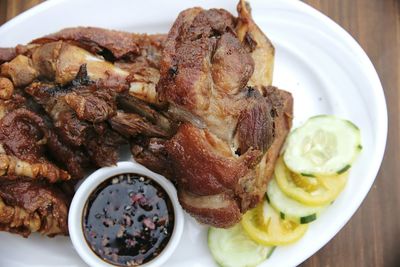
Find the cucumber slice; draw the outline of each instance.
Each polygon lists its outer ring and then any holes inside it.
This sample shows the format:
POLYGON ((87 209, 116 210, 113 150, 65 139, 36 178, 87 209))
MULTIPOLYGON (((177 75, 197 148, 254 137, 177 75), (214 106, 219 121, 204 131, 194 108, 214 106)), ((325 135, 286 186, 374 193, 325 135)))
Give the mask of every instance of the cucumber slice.
POLYGON ((241 224, 237 224, 231 228, 227 229, 216 228, 210 227, 208 234, 208 246, 215 260, 220 266, 227 267, 247 267, 256 266, 267 259, 272 254, 274 247, 260 245, 249 238, 242 228, 241 224))
POLYGON ((287 142, 286 149, 284 153, 284 161, 289 169, 304 176, 323 176, 339 174, 345 172, 350 168, 356 157, 362 148, 361 143, 361 137, 359 128, 349 121, 330 115, 319 115, 311 118, 302 126, 294 130, 289 136, 287 142))
POLYGON ((269 198, 271 206, 281 214, 281 218, 283 217, 284 219, 291 220, 297 223, 304 224, 309 223, 313 221, 317 218, 319 214, 326 206, 307 206, 289 197, 282 192, 274 178, 270 182, 267 189, 267 194, 269 198))

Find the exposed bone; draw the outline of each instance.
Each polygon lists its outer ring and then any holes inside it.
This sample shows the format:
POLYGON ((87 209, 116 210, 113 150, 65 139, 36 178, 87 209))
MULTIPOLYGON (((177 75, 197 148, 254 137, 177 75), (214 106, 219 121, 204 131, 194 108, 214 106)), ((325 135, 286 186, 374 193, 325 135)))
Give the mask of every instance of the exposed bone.
POLYGON ((251 54, 255 64, 254 72, 248 84, 250 86, 254 86, 260 88, 260 86, 267 86, 272 84, 275 50, 273 44, 257 25, 254 21, 251 15, 251 10, 249 5, 245 0, 241 0, 237 6, 238 15, 239 13, 236 29, 238 37, 251 54))
POLYGON ((92 80, 105 80, 114 79, 124 83, 129 73, 121 69, 117 68, 111 63, 105 61, 102 57, 94 55, 81 48, 80 48, 61 41, 58 42, 48 43, 35 49, 33 52, 32 59, 35 68, 41 76, 63 85, 73 80, 76 76, 80 68, 83 64, 87 65, 88 74, 92 80))
POLYGON ((159 105, 161 104, 156 90, 156 86, 159 80, 160 75, 158 70, 150 67, 142 67, 132 72, 128 79, 130 83, 129 93, 134 96, 144 101, 155 105, 159 105))

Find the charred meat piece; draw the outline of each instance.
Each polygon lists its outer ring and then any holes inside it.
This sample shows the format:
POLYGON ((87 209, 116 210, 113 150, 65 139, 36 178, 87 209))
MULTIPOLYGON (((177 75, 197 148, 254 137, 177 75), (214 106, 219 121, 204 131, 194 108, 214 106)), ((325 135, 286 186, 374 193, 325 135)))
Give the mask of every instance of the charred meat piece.
POLYGON ((126 90, 126 79, 128 73, 115 67, 110 63, 101 58, 94 55, 80 48, 61 41, 57 42, 47 43, 34 49, 32 53, 32 60, 34 68, 38 71, 39 76, 63 85, 73 80, 74 80, 82 65, 86 64, 89 77, 93 80, 99 80, 105 82, 109 80, 115 80, 119 82, 120 86, 125 85, 118 90, 126 90))
POLYGON ((90 27, 67 28, 57 33, 34 40, 32 44, 10 48, 0 50, 0 63, 7 62, 2 68, 2 75, 8 77, 13 80, 15 86, 24 86, 29 84, 37 78, 44 78, 60 84, 65 84, 71 81, 75 76, 82 64, 87 64, 90 77, 106 87, 114 87, 118 91, 122 91, 130 87, 130 93, 143 100, 155 105, 162 105, 159 99, 155 88, 159 78, 159 67, 165 35, 157 35, 135 34, 90 27), (14 70, 25 70, 20 73, 14 70), (107 62, 104 58, 115 63, 107 62))
POLYGON ((168 155, 165 145, 166 140, 159 138, 148 138, 140 136, 131 141, 131 151, 133 156, 137 162, 145 166, 151 170, 164 176, 174 182, 174 176, 169 162, 168 155))
POLYGON ((158 97, 155 87, 159 79, 159 67, 165 35, 155 35, 135 34, 96 28, 87 28, 79 27, 66 29, 54 34, 35 40, 30 45, 0 50, 0 63, 6 62, 2 67, 1 74, 13 80, 15 86, 26 86, 37 78, 44 78, 60 84, 66 84, 74 78, 82 64, 87 64, 89 75, 92 79, 105 86, 114 88, 118 91, 122 91, 130 87, 131 94, 147 102, 157 105, 162 105, 158 97), (118 60, 114 65, 103 58, 113 61, 118 60))
POLYGON ((28 94, 32 96, 37 103, 41 104, 54 123, 55 127, 64 141, 71 145, 78 146, 83 145, 86 139, 88 132, 92 127, 90 123, 97 123, 105 121, 116 113, 116 94, 113 90, 100 87, 89 80, 86 65, 82 65, 75 79, 63 86, 55 84, 48 84, 40 82, 35 82, 25 89, 28 94))
POLYGON ((39 82, 35 82, 25 89, 28 94, 32 96, 35 101, 43 106, 44 109, 52 120, 57 131, 57 132, 65 143, 75 146, 79 146, 83 144, 85 140, 85 137, 90 126, 87 122, 80 120, 73 109, 65 102, 65 95, 71 92, 71 88, 64 88, 57 85, 39 82))
POLYGON ((103 89, 97 90, 95 86, 89 86, 87 88, 72 92, 65 95, 65 101, 75 112, 77 116, 80 120, 84 120, 95 123, 101 122, 106 120, 112 117, 116 114, 116 93, 109 90, 103 89))
MULTIPOLYGON (((63 86, 38 82, 33 83, 24 90, 33 97, 36 102, 42 105, 54 124, 56 131, 60 136, 62 141, 68 145, 75 147, 81 147, 87 152, 89 157, 95 165, 100 167, 105 166, 114 165, 118 159, 117 150, 119 145, 123 142, 121 136, 111 130, 105 121, 116 114, 116 93, 112 89, 108 89, 101 87, 90 80, 87 73, 85 65, 82 65, 75 79, 63 86)), ((75 162, 73 167, 80 162, 84 161, 84 156, 79 156, 78 160, 75 162)))
MULTIPOLYGON (((33 41, 33 43, 42 45, 61 40, 81 47, 99 55, 104 56, 107 60, 116 61, 114 67, 115 71, 119 75, 113 75, 116 84, 121 84, 122 79, 128 77, 129 89, 131 94, 147 102, 157 105, 161 105, 155 88, 159 78, 159 67, 163 45, 166 35, 156 35, 136 34, 90 27, 79 27, 77 28, 69 28, 33 41)), ((106 66, 98 65, 98 70, 106 66)), ((107 80, 114 80, 110 76, 107 80)))
POLYGON ((62 142, 56 133, 49 127, 47 142, 46 146, 51 157, 55 159, 57 163, 61 164, 68 172, 71 176, 72 179, 83 179, 85 172, 91 165, 88 157, 81 148, 72 147, 62 142))
POLYGON ((31 43, 42 44, 61 40, 72 43, 94 53, 107 56, 111 54, 112 58, 107 58, 114 60, 125 59, 125 60, 138 62, 138 56, 144 59, 154 67, 158 67, 158 65, 161 55, 162 46, 166 36, 164 35, 157 35, 135 34, 118 31, 92 27, 78 27, 74 28, 68 28, 35 40, 31 43))
MULTIPOLYGON (((7 114, 19 108, 25 108, 39 117, 43 121, 45 126, 43 128, 46 136, 45 139, 45 143, 43 144, 46 155, 53 159, 69 172, 74 179, 78 179, 83 178, 84 170, 89 164, 87 157, 82 152, 79 148, 72 148, 65 143, 61 142, 60 138, 55 132, 50 119, 43 112, 40 106, 31 99, 23 97, 20 93, 15 92, 10 99, 4 100, 0 100, 0 120, 7 114)), ((40 168, 29 165, 16 157, 9 155, 3 155, 3 157, 8 163, 3 166, 10 166, 10 171, 15 169, 17 163, 20 164, 24 163, 26 165, 18 165, 29 167, 30 170, 37 169, 31 173, 40 172, 40 168)), ((22 171, 25 168, 21 168, 18 170, 22 171)))
POLYGON ((145 118, 137 114, 133 113, 119 112, 109 120, 111 127, 116 131, 122 135, 126 137, 134 137, 138 135, 143 135, 149 137, 162 137, 166 138, 171 134, 156 125, 154 125, 145 118))
POLYGON ((33 232, 37 232, 43 235, 50 236, 61 235, 68 235, 68 230, 67 221, 69 201, 58 189, 53 186, 47 185, 43 183, 24 181, 22 177, 18 177, 15 181, 0 181, 0 230, 17 233, 25 237, 29 236, 33 232))
POLYGON ((154 108, 147 103, 139 99, 134 96, 125 94, 119 94, 117 97, 117 103, 119 108, 124 111, 130 113, 135 113, 143 117, 151 123, 156 125, 166 132, 171 133, 175 130, 176 126, 170 117, 168 113, 166 113, 159 109, 154 108))
POLYGON ((114 131, 105 123, 94 125, 87 137, 84 146, 92 162, 98 167, 108 166, 115 165, 118 159, 118 150, 121 145, 126 143, 126 141, 121 135, 114 131))
MULTIPOLYGON (((239 221, 242 214, 261 201, 283 142, 291 126, 292 112, 292 99, 291 94, 269 86, 273 67, 273 46, 254 23, 247 6, 242 0, 238 5, 239 19, 234 18, 231 14, 223 10, 194 8, 181 12, 169 33, 164 48, 160 71, 160 81, 157 88, 161 98, 170 104, 169 112, 174 119, 183 121, 174 136, 163 143, 167 154, 166 159, 177 182, 178 195, 183 208, 199 221, 217 227, 230 227, 239 221)), ((154 157, 158 155, 145 147, 133 146, 132 151, 139 157, 150 158, 148 152, 154 157)))
POLYGON ((66 172, 47 160, 44 155, 45 146, 49 134, 44 122, 41 117, 26 109, 21 108, 12 111, 5 115, 0 121, 0 145, 1 169, 2 175, 9 175, 26 176, 32 179, 44 178, 51 182, 70 179, 70 175, 66 172))

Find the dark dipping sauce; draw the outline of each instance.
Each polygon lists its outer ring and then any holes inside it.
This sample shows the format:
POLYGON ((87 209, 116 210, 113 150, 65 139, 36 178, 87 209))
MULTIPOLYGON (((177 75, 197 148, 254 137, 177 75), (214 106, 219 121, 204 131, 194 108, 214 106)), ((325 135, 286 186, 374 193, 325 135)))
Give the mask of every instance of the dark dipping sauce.
POLYGON ((102 183, 90 196, 88 201, 84 209, 83 227, 86 240, 94 252, 105 261, 118 266, 137 266, 145 263, 153 259, 160 254, 167 244, 171 236, 174 225, 174 213, 171 201, 168 195, 160 185, 151 179, 141 175, 128 173, 115 176, 102 183))

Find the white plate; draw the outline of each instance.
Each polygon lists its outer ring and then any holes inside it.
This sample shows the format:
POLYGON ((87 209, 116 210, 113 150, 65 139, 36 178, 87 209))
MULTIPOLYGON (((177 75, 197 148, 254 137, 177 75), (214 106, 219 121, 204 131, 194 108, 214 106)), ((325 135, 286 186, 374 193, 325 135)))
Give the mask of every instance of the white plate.
MULTIPOLYGON (((273 42, 276 48, 274 84, 293 93, 295 101, 295 126, 303 122, 309 117, 316 114, 335 114, 353 121, 361 128, 364 151, 352 169, 350 179, 344 191, 319 219, 312 223, 306 235, 294 245, 277 248, 273 255, 261 266, 294 266, 308 258, 330 240, 344 225, 356 211, 372 185, 381 163, 385 147, 387 132, 387 113, 383 90, 376 72, 368 57, 350 35, 328 18, 312 8, 298 1, 290 0, 277 0, 251 1, 255 20, 273 42)), ((226 8, 235 14, 235 1, 216 1, 196 0, 174 1, 150 0, 141 1, 121 0, 114 1, 104 0, 51 0, 28 11, 0 27, 0 46, 13 46, 19 43, 25 43, 36 37, 70 26, 89 25, 138 32, 167 32, 173 21, 181 10, 194 6, 226 8)), ((68 238, 59 237, 51 239, 34 235, 28 239, 6 233, 0 233, 0 266, 85 266, 74 251, 68 238)), ((181 244, 166 266, 216 266, 209 253, 206 240, 206 228, 199 225, 188 216, 181 244)))

